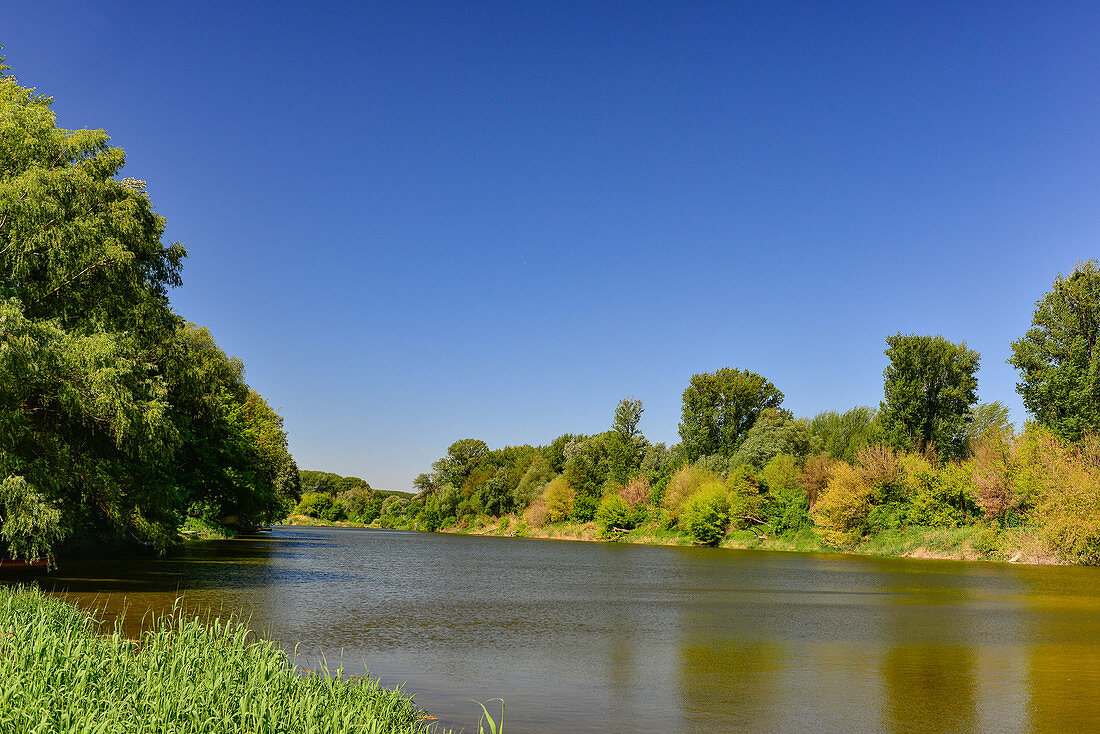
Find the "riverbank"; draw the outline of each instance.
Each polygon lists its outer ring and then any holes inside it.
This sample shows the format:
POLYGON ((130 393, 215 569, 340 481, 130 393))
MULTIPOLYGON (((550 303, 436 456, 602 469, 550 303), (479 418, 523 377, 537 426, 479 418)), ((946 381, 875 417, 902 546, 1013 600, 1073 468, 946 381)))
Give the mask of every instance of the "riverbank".
POLYGON ((171 731, 180 734, 226 734, 240 732, 423 734, 433 730, 426 717, 402 691, 383 688, 373 679, 332 671, 302 671, 275 643, 255 636, 247 627, 232 620, 199 620, 170 615, 155 620, 152 629, 137 640, 126 639, 117 623, 109 627, 77 608, 32 588, 0 588, 0 731, 46 731, 58 734, 105 734, 171 731))
MULTIPOLYGON (((1047 547, 1033 530, 1025 528, 996 529, 985 525, 970 525, 955 528, 941 527, 913 527, 879 532, 865 538, 853 547, 840 549, 826 545, 814 528, 806 528, 793 535, 773 536, 742 530, 730 532, 717 548, 865 555, 952 560, 1004 562, 1037 565, 1062 565, 1066 563, 1047 547)), ((440 533, 506 537, 514 537, 674 546, 696 545, 686 532, 662 528, 655 522, 645 523, 630 531, 608 538, 601 535, 595 523, 561 522, 533 529, 512 515, 501 518, 488 518, 467 528, 449 527, 435 531, 440 533)), ((331 522, 305 516, 293 516, 283 521, 286 525, 325 527, 382 528, 379 523, 365 524, 342 521, 331 522)))

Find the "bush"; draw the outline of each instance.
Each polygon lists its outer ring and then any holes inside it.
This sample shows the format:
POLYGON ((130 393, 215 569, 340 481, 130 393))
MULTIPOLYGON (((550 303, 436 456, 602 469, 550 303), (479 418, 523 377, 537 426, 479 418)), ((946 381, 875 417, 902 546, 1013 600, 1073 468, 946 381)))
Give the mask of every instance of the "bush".
POLYGON ((605 537, 612 537, 616 529, 630 530, 636 527, 644 515, 624 500, 620 495, 612 493, 605 496, 601 501, 595 513, 595 519, 600 532, 605 537))
POLYGON ((704 483, 718 479, 717 475, 691 465, 686 465, 673 474, 664 492, 661 505, 675 518, 679 517, 681 509, 691 496, 697 493, 700 488, 704 483))
POLYGON ((843 462, 838 462, 832 466, 828 483, 812 512, 813 521, 821 529, 824 542, 835 547, 848 547, 859 541, 868 526, 868 520, 876 490, 874 485, 867 481, 862 471, 843 462))
POLYGON ((332 522, 342 519, 344 515, 343 508, 336 504, 332 496, 325 492, 306 493, 291 514, 302 515, 332 522))
POLYGON ((560 476, 549 483, 543 495, 546 506, 549 522, 560 522, 569 518, 573 511, 573 507, 576 497, 575 492, 567 479, 563 476, 560 476))
POLYGON ((726 489, 717 483, 709 485, 689 499, 682 509, 680 525, 696 542, 706 545, 717 545, 725 536, 730 523, 730 505, 726 489))
POLYGON ((533 528, 541 528, 549 522, 549 512, 546 500, 540 498, 532 502, 528 507, 522 516, 524 523, 533 528))
POLYGON ((1100 471, 1092 468, 1079 447, 1065 445, 1048 429, 1028 425, 1019 444, 1018 454, 1017 493, 1035 504, 1031 514, 1042 537, 1062 558, 1077 563, 1100 564, 1100 471))
POLYGON ((650 500, 651 494, 651 486, 648 478, 643 475, 639 475, 628 481, 621 492, 622 499, 629 505, 633 507, 646 504, 650 500))
POLYGON ((575 522, 585 523, 593 520, 598 507, 598 500, 593 496, 589 494, 581 494, 574 501, 571 517, 575 522))
POLYGON ((986 518, 1003 522, 1011 511, 1019 509, 1019 499, 1014 491, 1014 454, 1012 436, 1002 431, 987 433, 972 443, 973 454, 969 465, 971 469, 971 481, 974 488, 974 500, 981 509, 986 518))

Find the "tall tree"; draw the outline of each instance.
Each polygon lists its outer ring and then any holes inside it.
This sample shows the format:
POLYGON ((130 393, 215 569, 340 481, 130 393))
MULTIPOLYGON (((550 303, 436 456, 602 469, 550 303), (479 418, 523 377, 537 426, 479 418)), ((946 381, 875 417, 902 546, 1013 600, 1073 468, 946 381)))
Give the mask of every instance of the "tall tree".
POLYGON ((921 450, 933 448, 944 457, 964 455, 967 447, 967 428, 973 417, 971 407, 976 403, 977 373, 980 357, 978 353, 968 349, 965 343, 955 344, 940 336, 901 335, 900 333, 886 338, 888 348, 884 351, 890 362, 884 371, 884 400, 881 404, 881 419, 885 432, 899 446, 921 450))
POLYGON ((641 400, 632 398, 624 398, 617 406, 608 444, 609 466, 613 478, 620 483, 625 482, 639 471, 648 443, 638 427, 644 409, 641 400))
POLYGON ((117 178, 126 157, 100 130, 65 130, 57 127, 49 99, 19 85, 0 61, 0 541, 10 555, 46 555, 67 538, 90 540, 107 536, 151 542, 161 547, 171 542, 183 513, 197 507, 221 517, 229 513, 245 521, 272 520, 297 488, 297 471, 287 451, 281 418, 244 383, 242 363, 225 356, 204 330, 189 326, 169 307, 167 291, 179 284, 183 247, 162 242, 165 221, 154 212, 142 181, 117 178))
POLYGON ((1096 348, 1100 335, 1100 272, 1096 259, 1079 263, 1069 276, 1057 275, 1050 291, 1037 301, 1031 327, 1022 338, 1012 343, 1013 356, 1007 361, 1021 372, 1021 381, 1016 385, 1025 406, 1037 422, 1064 438, 1076 440, 1086 431, 1100 431, 1100 351, 1096 348))
POLYGON ((731 368, 722 368, 713 373, 694 374, 683 394, 682 417, 679 429, 682 441, 681 447, 690 462, 706 455, 719 454, 728 457, 734 453, 761 412, 769 408, 779 408, 785 396, 771 382, 757 373, 731 368))

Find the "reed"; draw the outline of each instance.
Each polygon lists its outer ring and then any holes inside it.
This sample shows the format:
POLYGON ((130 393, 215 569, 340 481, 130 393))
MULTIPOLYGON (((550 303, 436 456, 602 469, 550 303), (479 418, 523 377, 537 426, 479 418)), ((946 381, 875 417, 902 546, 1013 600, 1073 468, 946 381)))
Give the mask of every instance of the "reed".
POLYGON ((403 691, 383 688, 373 678, 347 675, 342 669, 305 672, 273 642, 260 638, 234 619, 199 619, 177 612, 152 620, 152 628, 135 641, 124 636, 119 622, 109 624, 33 588, 0 588, 0 732, 68 734, 120 734, 135 733, 210 734, 247 733, 418 734, 435 730, 403 691))

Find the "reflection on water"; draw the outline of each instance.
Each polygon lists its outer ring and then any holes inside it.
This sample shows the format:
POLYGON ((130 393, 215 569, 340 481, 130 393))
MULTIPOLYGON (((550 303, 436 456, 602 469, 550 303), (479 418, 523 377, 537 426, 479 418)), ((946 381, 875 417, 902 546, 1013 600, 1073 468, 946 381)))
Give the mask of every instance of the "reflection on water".
POLYGON ((366 664, 389 685, 405 683, 420 704, 453 726, 471 729, 479 710, 469 701, 503 697, 511 732, 751 732, 791 731, 896 732, 1048 732, 1100 730, 1100 570, 1042 567, 488 538, 345 529, 279 528, 269 534, 228 541, 190 544, 162 559, 125 555, 64 559, 60 571, 38 579, 44 588, 115 615, 126 609, 127 631, 137 635, 147 612, 168 610, 181 595, 187 609, 243 614, 255 628, 301 651, 309 665, 321 654, 352 669, 366 664))

